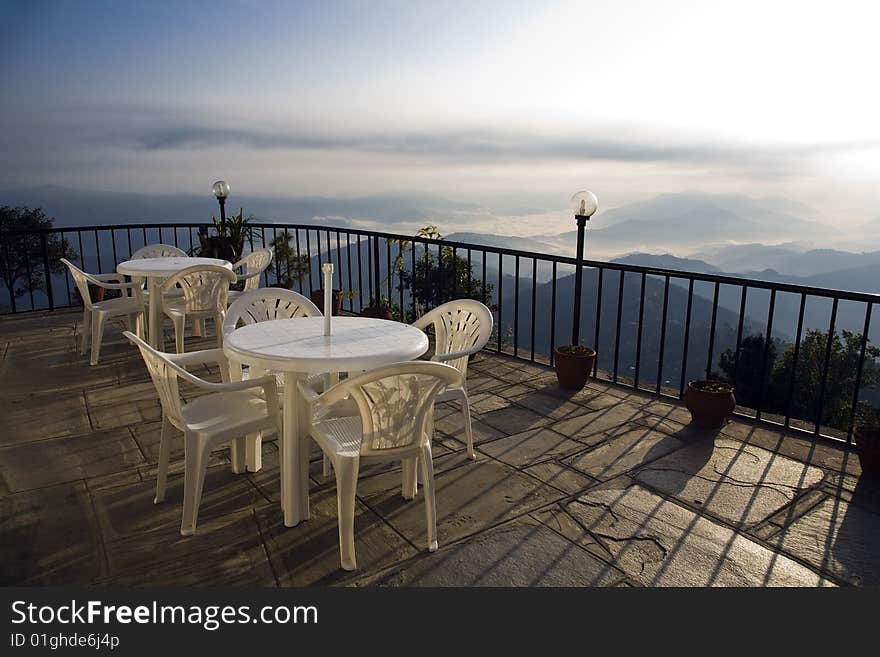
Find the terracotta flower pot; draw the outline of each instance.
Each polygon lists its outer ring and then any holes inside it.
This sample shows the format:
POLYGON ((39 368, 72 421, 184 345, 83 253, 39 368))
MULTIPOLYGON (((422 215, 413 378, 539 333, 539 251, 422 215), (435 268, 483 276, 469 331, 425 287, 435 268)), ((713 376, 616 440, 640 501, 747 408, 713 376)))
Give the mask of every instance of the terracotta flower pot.
MULTIPOLYGON (((335 316, 340 314, 343 298, 342 290, 334 289, 332 292, 332 315, 335 316)), ((312 302, 324 313, 324 289, 322 288, 312 290, 311 297, 312 302)))
POLYGON ((367 306, 361 310, 361 315, 365 317, 377 318, 381 319, 390 320, 394 320, 392 309, 386 306, 367 306))
POLYGON ((727 389, 723 391, 715 391, 700 389, 708 385, 719 385, 718 382, 700 380, 698 381, 690 381, 683 397, 686 406, 691 413, 693 425, 698 428, 709 429, 719 428, 727 417, 734 412, 736 402, 733 389, 722 383, 727 389))
POLYGON ((859 427, 855 427, 853 433, 854 438, 857 449, 857 453, 861 467, 863 475, 874 476, 880 475, 880 432, 876 431, 861 431, 859 427))
MULTIPOLYGON (((90 299, 92 303, 103 301, 105 297, 106 288, 93 284, 89 283, 88 286, 90 299)), ((81 304, 83 302, 78 288, 73 288, 81 304)))
POLYGON ((564 346, 554 348, 554 366, 560 388, 578 390, 584 387, 592 371, 597 354, 594 350, 585 348, 580 352, 572 352, 564 346))

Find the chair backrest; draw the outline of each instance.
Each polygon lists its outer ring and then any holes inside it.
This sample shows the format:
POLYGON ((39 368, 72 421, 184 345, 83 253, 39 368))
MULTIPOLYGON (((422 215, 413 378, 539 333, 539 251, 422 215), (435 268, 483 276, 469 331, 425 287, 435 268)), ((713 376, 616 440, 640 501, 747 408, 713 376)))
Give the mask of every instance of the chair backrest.
POLYGON ((90 281, 94 283, 98 282, 88 274, 79 268, 67 259, 61 257, 60 261, 67 266, 83 301, 84 306, 91 311, 92 307, 91 295, 88 286, 90 281))
POLYGON ((122 334, 139 349, 153 383, 157 391, 164 415, 179 427, 183 424, 181 409, 181 400, 178 382, 178 366, 170 361, 167 355, 155 349, 131 332, 126 331, 122 334))
POLYGON ((290 290, 282 288, 257 288, 259 289, 244 292, 231 304, 226 313, 223 328, 224 336, 228 335, 240 325, 247 325, 270 320, 322 316, 321 312, 313 302, 302 295, 290 290))
POLYGON ((229 285, 235 282, 237 277, 231 270, 219 265, 197 265, 182 270, 165 280, 160 288, 162 295, 178 286, 182 289, 187 312, 214 311, 226 309, 229 285))
MULTIPOLYGON (((325 408, 349 396, 356 402, 359 410, 363 434, 360 452, 363 456, 382 454, 391 456, 393 451, 407 451, 419 446, 430 437, 430 426, 435 398, 445 387, 461 385, 461 373, 453 367, 445 364, 427 361, 410 361, 389 365, 345 380, 321 395, 321 406, 325 408)), ((320 409, 316 416, 320 420, 320 409)))
POLYGON ((131 254, 130 259, 140 259, 166 257, 189 257, 186 252, 174 246, 165 244, 154 244, 145 246, 131 254))
POLYGON ((449 354, 462 354, 458 357, 444 362, 453 366, 466 376, 469 355, 479 352, 487 343, 491 335, 493 327, 493 316, 488 307, 478 301, 470 299, 458 299, 444 304, 430 311, 417 320, 413 325, 423 330, 432 324, 435 332, 435 348, 434 359, 449 354))
POLYGON ((244 291, 248 291, 258 289, 260 285, 260 275, 267 269, 273 258, 273 251, 267 248, 263 248, 252 252, 238 261, 233 266, 234 271, 240 267, 244 268, 244 274, 249 275, 244 284, 244 291), (258 274, 254 276, 249 276, 252 274, 258 274))

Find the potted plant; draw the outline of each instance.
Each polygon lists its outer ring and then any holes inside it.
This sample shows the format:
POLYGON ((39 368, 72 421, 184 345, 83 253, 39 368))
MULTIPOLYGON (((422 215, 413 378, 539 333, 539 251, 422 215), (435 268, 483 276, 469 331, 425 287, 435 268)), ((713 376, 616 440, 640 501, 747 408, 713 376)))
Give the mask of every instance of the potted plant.
MULTIPOLYGON (((340 314, 343 299, 345 295, 341 289, 332 289, 332 315, 336 316, 340 314)), ((311 292, 311 301, 324 313, 324 287, 315 289, 311 292)))
POLYGON ((554 349, 554 366, 560 388, 581 390, 585 385, 595 364, 596 356, 595 350, 581 345, 562 345, 554 349))
POLYGON ((857 407, 853 434, 863 475, 877 476, 880 472, 880 412, 866 401, 861 401, 857 407))
POLYGON ((361 310, 361 316, 390 320, 394 320, 394 312, 390 303, 386 298, 382 297, 378 302, 375 298, 370 298, 368 305, 361 310))
POLYGON ((232 262, 237 261, 241 256, 245 241, 252 238, 252 229, 250 225, 251 217, 244 217, 241 207, 239 213, 231 217, 219 219, 212 217, 215 234, 210 236, 206 227, 200 228, 198 236, 200 244, 198 254, 203 257, 219 258, 232 262))
POLYGON ((697 380, 689 382, 683 397, 686 406, 691 413, 692 423, 696 428, 711 429, 719 428, 727 417, 734 411, 736 404, 734 393, 734 387, 730 384, 723 382, 707 380, 697 380))
MULTIPOLYGON (((106 293, 106 288, 92 283, 88 283, 89 296, 92 303, 103 301, 106 293)), ((78 288, 74 288, 75 294, 81 304, 83 302, 78 288)))

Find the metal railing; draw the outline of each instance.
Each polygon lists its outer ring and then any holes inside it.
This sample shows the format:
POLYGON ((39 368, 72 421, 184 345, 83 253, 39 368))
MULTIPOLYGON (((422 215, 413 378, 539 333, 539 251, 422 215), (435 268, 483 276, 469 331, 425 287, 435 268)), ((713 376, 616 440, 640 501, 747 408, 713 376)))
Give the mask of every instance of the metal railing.
MULTIPOLYGON (((729 380, 736 386, 740 415, 807 433, 851 441, 856 407, 861 398, 880 401, 880 377, 870 339, 872 313, 880 295, 797 285, 737 277, 586 260, 581 301, 581 325, 598 354, 593 377, 670 398, 681 398, 690 379, 717 378, 729 380)), ((573 309, 575 258, 484 245, 349 228, 307 224, 253 223, 249 248, 289 245, 287 257, 277 257, 264 275, 265 286, 290 280, 294 289, 307 295, 320 287, 320 264, 333 261, 339 287, 348 291, 343 308, 357 314, 380 299, 393 308, 395 318, 408 321, 433 306, 461 296, 478 298, 492 307, 497 329, 489 346, 497 352, 552 365, 555 347, 570 340, 573 309), (295 259, 309 263, 308 271, 298 278, 295 259)), ((198 230, 206 224, 154 223, 48 229, 29 233, 0 232, 5 282, 18 275, 13 291, 0 290, 0 309, 11 313, 76 306, 70 278, 54 259, 63 250, 89 272, 110 272, 142 245, 165 242, 194 253, 199 249, 198 230)))

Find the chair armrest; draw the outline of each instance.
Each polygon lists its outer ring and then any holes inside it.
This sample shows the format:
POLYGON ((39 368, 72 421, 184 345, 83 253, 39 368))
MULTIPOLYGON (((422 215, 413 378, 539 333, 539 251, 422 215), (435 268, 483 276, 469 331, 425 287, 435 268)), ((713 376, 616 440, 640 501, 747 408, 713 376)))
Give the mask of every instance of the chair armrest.
POLYGON ((135 281, 116 283, 111 283, 101 279, 91 274, 86 273, 85 276, 88 281, 105 289, 117 290, 140 289, 140 283, 135 281))
POLYGON ((456 352, 452 352, 445 354, 435 354, 431 359, 432 361, 441 362, 445 362, 456 359, 469 356, 478 352, 480 349, 473 348, 456 352))
POLYGON ((309 379, 297 381, 297 386, 300 393, 306 402, 311 404, 319 399, 320 395, 309 383, 309 379))
POLYGON ((255 277, 259 277, 263 272, 261 271, 249 272, 251 273, 242 274, 237 276, 237 282, 244 281, 255 277))
POLYGON ((113 283, 125 283, 126 281, 124 275, 113 273, 106 274, 92 274, 91 276, 97 280, 102 282, 113 283))
POLYGON ((183 367, 194 365, 213 363, 223 365, 228 365, 228 360, 222 349, 210 349, 180 354, 167 354, 169 360, 183 367))

